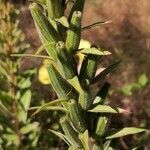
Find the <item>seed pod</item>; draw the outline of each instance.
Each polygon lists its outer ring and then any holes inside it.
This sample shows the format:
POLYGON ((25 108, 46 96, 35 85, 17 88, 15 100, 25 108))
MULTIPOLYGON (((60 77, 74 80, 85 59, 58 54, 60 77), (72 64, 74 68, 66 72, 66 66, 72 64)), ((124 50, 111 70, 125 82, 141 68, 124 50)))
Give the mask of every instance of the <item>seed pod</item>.
POLYGON ((69 111, 70 117, 75 128, 79 133, 83 133, 86 129, 87 127, 85 121, 84 114, 81 109, 80 107, 75 100, 72 99, 69 103, 68 101, 69 111))
MULTIPOLYGON (((37 4, 34 3, 30 5, 30 10, 34 21, 37 29, 39 33, 39 35, 43 44, 45 45, 51 43, 49 44, 54 43, 55 43, 61 40, 58 33, 57 32, 50 23, 47 18, 43 13, 40 8, 39 8, 37 4)), ((54 59, 56 59, 57 55, 56 54, 55 47, 51 46, 47 46, 46 49, 48 54, 54 59)))
POLYGON ((96 136, 100 137, 104 135, 105 132, 107 127, 108 127, 109 118, 105 116, 100 116, 97 121, 96 130, 95 132, 96 136))
POLYGON ((89 80, 93 78, 95 75, 97 68, 98 60, 99 56, 93 55, 88 55, 83 62, 80 70, 80 77, 83 78, 83 77, 89 80))
POLYGON ((61 4, 61 0, 46 0, 46 3, 48 15, 49 18, 54 19, 62 17, 63 15, 61 4))
POLYGON ((82 90, 84 91, 80 93, 79 96, 79 104, 81 105, 82 109, 87 110, 90 108, 93 102, 93 100, 91 96, 90 90, 88 89, 84 89, 86 90, 82 90))
POLYGON ((71 145, 75 148, 81 147, 81 143, 78 137, 78 135, 70 124, 67 117, 65 116, 60 119, 60 124, 65 134, 71 143, 71 145))
POLYGON ((78 49, 80 41, 81 31, 81 23, 82 13, 80 11, 76 11, 73 13, 73 17, 72 15, 70 26, 68 31, 67 31, 66 46, 67 50, 71 53, 76 51, 78 49))
POLYGON ((66 79, 71 79, 77 75, 77 73, 74 68, 73 63, 74 65, 73 57, 72 59, 68 52, 65 48, 65 46, 63 42, 58 42, 56 46, 58 52, 57 56, 58 54, 58 60, 60 67, 61 69, 62 67, 63 75, 64 75, 66 79))
POLYGON ((59 98, 71 99, 75 99, 76 100, 78 96, 78 95, 74 88, 64 79, 52 64, 50 64, 47 69, 48 69, 48 71, 51 82, 53 88, 57 94, 59 98))
POLYGON ((83 12, 83 11, 85 0, 76 0, 74 3, 74 4, 69 15, 68 21, 69 19, 69 22, 71 18, 74 11, 78 11, 83 12))

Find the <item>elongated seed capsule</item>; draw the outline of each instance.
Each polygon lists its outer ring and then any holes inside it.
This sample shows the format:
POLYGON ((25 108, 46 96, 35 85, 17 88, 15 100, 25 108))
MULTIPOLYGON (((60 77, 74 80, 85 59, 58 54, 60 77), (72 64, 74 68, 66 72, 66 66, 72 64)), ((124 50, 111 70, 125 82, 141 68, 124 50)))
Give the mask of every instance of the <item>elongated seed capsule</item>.
POLYGON ((104 135, 105 132, 108 125, 108 121, 109 121, 108 117, 102 116, 100 116, 97 121, 96 130, 95 132, 96 136, 100 137, 104 135))
POLYGON ((54 19, 62 17, 63 15, 61 4, 61 0, 46 0, 46 3, 48 15, 49 18, 54 19))
POLYGON ((75 0, 74 4, 69 15, 68 21, 69 19, 69 22, 71 18, 74 11, 78 11, 83 12, 83 11, 85 0, 75 0))
POLYGON ((87 110, 90 108, 93 102, 93 98, 91 96, 90 90, 88 89, 84 89, 86 90, 82 90, 84 91, 80 93, 79 96, 79 103, 82 108, 82 109, 87 110))
POLYGON ((81 147, 81 143, 79 139, 78 140, 78 135, 70 124, 67 117, 65 116, 60 119, 60 124, 65 134, 71 143, 71 145, 75 148, 81 147))
POLYGON ((62 67, 62 71, 66 79, 71 79, 78 74, 77 73, 75 70, 74 65, 73 67, 74 62, 69 53, 66 49, 64 43, 60 41, 60 42, 57 43, 56 47, 58 51, 58 60, 60 67, 61 69, 62 67))
POLYGON ((70 26, 68 31, 67 31, 66 46, 67 50, 71 53, 76 51, 78 48, 80 42, 81 30, 81 23, 82 13, 80 11, 76 11, 73 13, 73 17, 72 15, 70 26))
POLYGON ((57 94, 59 98, 73 99, 77 100, 78 95, 74 88, 64 79, 52 64, 50 64, 47 69, 48 69, 48 71, 51 82, 53 88, 57 94))
MULTIPOLYGON (((39 8, 37 4, 34 3, 30 5, 30 10, 34 21, 40 37, 42 42, 44 45, 50 43, 56 43, 61 40, 58 33, 57 32, 50 23, 47 18, 43 13, 40 8, 39 8)), ((51 46, 47 46, 46 49, 48 54, 54 59, 58 58, 57 57, 55 47, 51 46)))
POLYGON ((83 77, 89 80, 93 78, 95 75, 97 68, 98 60, 99 56, 93 55, 88 55, 83 62, 80 70, 80 78, 84 78, 83 77))
POLYGON ((77 103, 76 101, 72 99, 72 101, 71 99, 69 103, 68 101, 68 105, 70 117, 75 128, 79 133, 83 133, 87 128, 83 112, 82 112, 81 108, 77 103))

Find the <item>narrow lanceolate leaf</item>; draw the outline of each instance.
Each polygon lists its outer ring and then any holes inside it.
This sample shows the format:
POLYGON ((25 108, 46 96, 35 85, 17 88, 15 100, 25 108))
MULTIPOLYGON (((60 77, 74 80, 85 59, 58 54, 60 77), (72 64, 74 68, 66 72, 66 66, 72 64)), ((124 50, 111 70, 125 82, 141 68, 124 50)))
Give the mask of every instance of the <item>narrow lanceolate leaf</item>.
POLYGON ((118 138, 123 136, 132 135, 130 134, 135 134, 147 131, 148 130, 140 128, 132 127, 127 127, 119 130, 115 130, 111 132, 109 132, 106 138, 107 139, 111 139, 118 138))
POLYGON ((60 132, 49 129, 50 132, 57 136, 61 139, 67 144, 68 144, 69 147, 70 145, 70 144, 69 140, 66 136, 61 133, 60 132))
POLYGON ((109 150, 111 142, 111 140, 107 140, 104 144, 104 150, 109 150))
POLYGON ((77 73, 75 71, 73 64, 74 64, 73 59, 73 57, 72 59, 69 53, 66 49, 64 43, 60 41, 60 42, 57 43, 56 47, 58 51, 58 62, 60 66, 60 67, 62 70, 63 74, 66 79, 71 79, 75 76, 76 76, 77 73))
POLYGON ((95 133, 97 137, 98 136, 99 137, 100 135, 100 137, 103 136, 106 131, 107 125, 109 120, 108 117, 102 116, 100 116, 97 121, 96 129, 95 133))
POLYGON ((79 133, 79 138, 81 141, 85 150, 90 150, 89 143, 89 136, 88 131, 87 129, 84 133, 80 134, 79 133))
POLYGON ((60 120, 60 124, 67 138, 70 139, 71 145, 75 147, 73 148, 76 148, 81 147, 81 143, 79 139, 78 140, 78 135, 70 124, 67 117, 65 116, 66 117, 62 117, 60 120))
MULTIPOLYGON (((35 23, 38 31, 39 33, 40 39, 41 37, 42 42, 44 45, 49 43, 52 42, 56 43, 57 42, 60 40, 61 40, 59 34, 57 32, 50 23, 47 18, 43 13, 40 8, 39 8, 37 4, 34 3, 30 5, 30 10, 35 23)), ((56 59, 56 54, 55 47, 49 46, 46 49, 48 54, 54 59, 56 59)))
POLYGON ((127 113, 127 111, 123 109, 115 107, 113 107, 106 105, 98 105, 92 109, 88 110, 89 112, 102 113, 127 113))
POLYGON ((110 85, 107 81, 98 92, 96 95, 96 99, 95 97, 93 104, 99 104, 97 103, 101 104, 104 104, 106 98, 109 91, 110 85))
POLYGON ((94 47, 90 48, 83 48, 85 49, 78 51, 81 53, 86 54, 97 55, 102 56, 108 55, 112 54, 108 51, 101 51, 101 49, 98 49, 94 47))
POLYGON ((58 100, 50 101, 50 102, 45 104, 41 106, 32 107, 28 110, 33 110, 38 109, 34 112, 34 116, 35 115, 39 113, 43 110, 47 109, 51 106, 54 106, 59 105, 63 102, 69 101, 66 99, 67 100, 61 99, 56 99, 58 100))
POLYGON ((82 13, 79 11, 75 11, 73 14, 70 25, 69 30, 67 31, 66 46, 67 50, 71 53, 77 51, 78 47, 79 47, 81 32, 81 23, 82 13))
MULTIPOLYGON (((67 113, 68 112, 67 109, 66 109, 62 107, 60 106, 61 107, 57 106, 48 106, 46 107, 40 111, 44 110, 51 111, 60 111, 64 113, 67 113)), ((38 113, 40 113, 36 111, 36 112, 31 115, 34 116, 38 113)), ((67 108, 67 105, 64 104, 66 103, 64 102, 61 103, 65 105, 64 107, 66 106, 67 108)))
POLYGON ((89 25, 82 28, 82 30, 85 30, 90 29, 94 27, 103 25, 111 23, 113 21, 99 21, 94 23, 93 23, 89 25))
POLYGON ((95 75, 97 69, 98 59, 100 57, 93 55, 88 55, 84 60, 81 67, 80 72, 80 78, 85 78, 89 80, 93 78, 95 75))
POLYGON ((46 0, 46 3, 48 15, 49 18, 53 19, 62 17, 63 14, 61 5, 61 1, 59 0, 46 0))
POLYGON ((77 103, 76 101, 72 99, 69 103, 68 101, 68 105, 70 117, 74 126, 74 127, 79 133, 83 133, 86 129, 87 128, 84 116, 84 114, 81 110, 81 108, 77 103))
POLYGON ((111 65, 104 70, 91 81, 91 84, 93 84, 97 82, 102 80, 103 79, 110 73, 115 69, 117 68, 121 61, 120 60, 116 62, 111 65))
POLYGON ((48 67, 48 71, 51 82, 53 88, 57 94, 59 98, 70 99, 77 99, 78 95, 73 87, 64 79, 52 64, 51 63, 48 67))

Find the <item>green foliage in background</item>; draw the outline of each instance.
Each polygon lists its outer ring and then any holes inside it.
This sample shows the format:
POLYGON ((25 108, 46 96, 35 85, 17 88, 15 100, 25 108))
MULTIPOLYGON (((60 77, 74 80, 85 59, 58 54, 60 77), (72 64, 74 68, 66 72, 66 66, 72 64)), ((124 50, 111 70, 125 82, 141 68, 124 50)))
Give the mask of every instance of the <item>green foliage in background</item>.
MULTIPOLYGON (((68 144, 69 150, 76 149, 95 150, 102 149, 106 150, 111 149, 115 149, 112 144, 113 139, 132 134, 143 132, 145 129, 130 127, 119 129, 114 129, 109 126, 109 123, 111 118, 111 114, 127 113, 126 110, 119 108, 110 106, 105 104, 105 100, 110 86, 105 80, 107 75, 109 74, 119 65, 120 61, 116 61, 106 68, 96 76, 99 59, 110 54, 108 51, 104 51, 99 47, 92 46, 89 48, 85 48, 79 49, 79 45, 81 38, 81 33, 82 29, 87 29, 92 27, 92 25, 82 28, 81 23, 83 14, 84 0, 63 1, 59 0, 38 0, 37 3, 32 3, 30 6, 30 10, 38 32, 43 46, 47 53, 51 63, 47 67, 51 84, 58 97, 59 98, 44 105, 31 108, 32 110, 37 109, 33 115, 35 115, 43 110, 56 111, 61 112, 59 123, 61 127, 61 130, 55 130, 49 129, 49 131, 62 139, 68 144), (79 54, 84 54, 84 59, 80 62, 79 54), (101 88, 96 88, 96 83, 101 83, 101 88), (57 67, 53 63, 57 63, 57 67)), ((34 56, 39 56, 39 50, 34 56)), ((93 26, 100 23, 100 22, 92 24, 93 26)))
POLYGON ((133 83, 129 84, 128 84, 124 86, 123 86, 121 90, 123 94, 127 96, 131 96, 132 95, 134 90, 141 90, 149 83, 149 79, 148 78, 145 74, 141 74, 138 79, 139 80, 133 83))
POLYGON ((15 58, 10 55, 13 54, 24 54, 29 47, 29 45, 25 43, 25 38, 21 30, 19 29, 18 24, 19 22, 17 18, 19 14, 19 12, 13 5, 9 3, 4 0, 0 0, 0 86, 0 143, 0 149, 18 149, 25 148, 27 149, 36 147, 40 132, 39 123, 37 122, 33 122, 28 116, 28 110, 30 106, 32 95, 30 88, 31 84, 31 80, 36 71, 35 69, 26 70, 21 72, 21 58, 15 58))

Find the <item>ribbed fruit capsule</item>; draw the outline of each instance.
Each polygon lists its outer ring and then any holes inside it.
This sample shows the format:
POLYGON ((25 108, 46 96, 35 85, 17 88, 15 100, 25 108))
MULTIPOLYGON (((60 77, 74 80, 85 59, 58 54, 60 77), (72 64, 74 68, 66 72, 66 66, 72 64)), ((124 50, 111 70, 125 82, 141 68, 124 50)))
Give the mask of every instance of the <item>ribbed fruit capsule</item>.
POLYGON ((66 46, 67 50, 71 53, 76 51, 78 49, 80 41, 81 31, 81 23, 82 13, 80 11, 76 11, 73 13, 73 17, 72 15, 70 26, 68 31, 67 31, 66 46))
MULTIPOLYGON (((47 18, 43 13, 42 11, 37 4, 33 3, 30 6, 30 10, 34 21, 40 37, 43 44, 46 45, 53 43, 56 43, 61 40, 59 34, 57 32, 50 23, 47 18)), ((46 47, 47 53, 54 59, 58 58, 57 57, 55 47, 51 45, 47 46, 46 47)))
POLYGON ((72 101, 71 99, 69 103, 68 101, 69 111, 70 117, 75 128, 79 133, 83 133, 86 129, 87 128, 84 116, 84 114, 81 109, 81 108, 77 103, 76 101, 72 99, 72 101))
POLYGON ((73 58, 71 58, 71 56, 67 50, 66 49, 64 43, 60 41, 61 42, 58 42, 56 46, 58 52, 57 56, 58 54, 58 62, 60 66, 61 70, 62 68, 63 75, 64 75, 66 79, 71 79, 77 75, 75 74, 77 74, 73 65, 74 63, 73 58))
POLYGON ((48 71, 51 82, 53 88, 57 94, 59 98, 73 99, 77 99, 78 95, 74 88, 64 79, 52 64, 50 64, 47 69, 48 69, 48 71))
POLYGON ((49 18, 54 19, 62 17, 63 15, 61 3, 61 0, 46 0, 46 3, 48 15, 49 18))
POLYGON ((100 137, 103 136, 106 131, 108 125, 109 119, 109 118, 104 116, 100 116, 97 121, 96 130, 95 132, 96 136, 100 137))
POLYGON ((93 55, 88 55, 83 62, 80 70, 80 78, 84 78, 83 77, 89 80, 93 78, 95 75, 97 68, 97 66, 98 62, 97 64, 99 56, 93 55))

